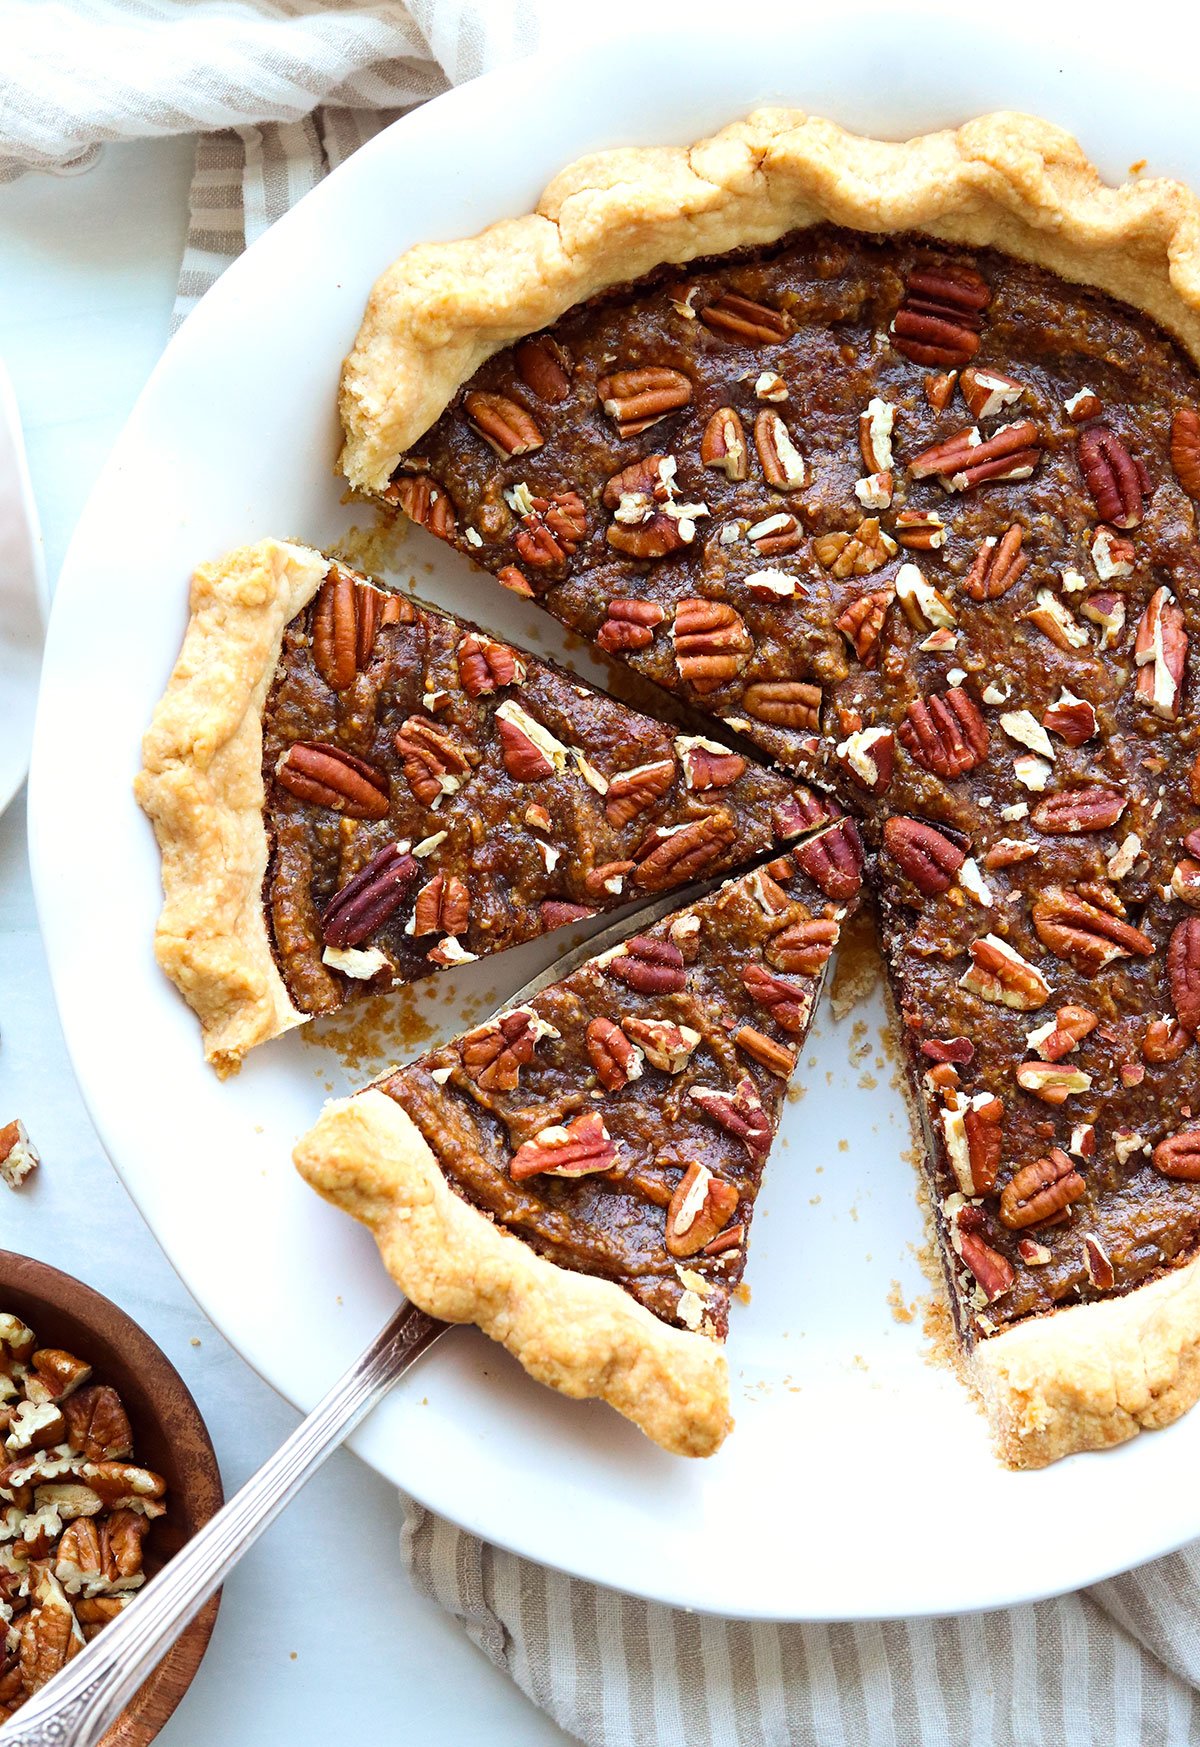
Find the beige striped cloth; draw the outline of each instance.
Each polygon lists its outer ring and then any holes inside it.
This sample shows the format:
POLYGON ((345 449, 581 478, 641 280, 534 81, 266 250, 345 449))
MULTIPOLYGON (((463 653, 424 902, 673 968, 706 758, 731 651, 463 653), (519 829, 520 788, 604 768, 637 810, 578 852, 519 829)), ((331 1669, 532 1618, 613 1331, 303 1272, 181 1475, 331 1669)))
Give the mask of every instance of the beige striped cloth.
MULTIPOLYGON (((1200 1545, 1073 1596, 1011 1610, 946 1619, 846 1624, 754 1625, 683 1613, 571 1579, 480 1541, 405 1498, 402 1556, 416 1588, 461 1620, 476 1645, 568 1733, 595 1747, 1177 1747, 1200 1742, 1200 1635, 1197 1606, 1200 1545)), ((86 167, 107 140, 180 132, 199 132, 176 319, 181 321, 229 262, 322 177, 395 116, 441 90, 533 48, 562 0, 419 0, 323 6, 304 0, 0 0, 0 181, 32 168, 62 172, 86 167)), ((963 1556, 1035 1558, 1051 1522, 994 1546, 985 1529, 963 1556)), ((1114 1509, 1137 1509, 1137 1499, 1115 1497, 1114 1509)))

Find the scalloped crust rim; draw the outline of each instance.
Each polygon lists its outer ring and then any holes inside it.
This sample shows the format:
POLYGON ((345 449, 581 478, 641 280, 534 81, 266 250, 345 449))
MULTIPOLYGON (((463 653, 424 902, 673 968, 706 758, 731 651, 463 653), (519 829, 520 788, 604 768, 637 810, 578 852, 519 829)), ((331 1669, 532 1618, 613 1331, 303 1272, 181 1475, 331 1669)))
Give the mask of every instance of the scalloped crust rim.
POLYGON ((921 232, 951 243, 997 248, 1114 295, 1159 320, 1200 362, 1200 202, 1181 184, 1161 178, 1108 187, 1070 134, 1040 119, 1004 111, 898 144, 860 136, 799 110, 763 109, 689 148, 623 148, 582 158, 553 178, 532 215, 499 222, 472 239, 411 247, 372 288, 360 332, 343 368, 340 403, 345 440, 340 466, 354 488, 369 493, 385 488, 402 454, 434 423, 461 384, 495 351, 553 322, 579 301, 664 265, 772 242, 794 230, 825 221, 872 233, 921 232))
POLYGON ((328 1105, 293 1153, 297 1168, 313 1189, 371 1229, 387 1269, 406 1296, 428 1314, 449 1322, 472 1322, 514 1355, 533 1378, 571 1397, 603 1399, 671 1454, 706 1457, 718 1448, 730 1426, 727 1363, 712 1339, 668 1325, 641 1306, 614 1282, 559 1267, 498 1226, 454 1191, 420 1130, 396 1102, 376 1088, 328 1105))

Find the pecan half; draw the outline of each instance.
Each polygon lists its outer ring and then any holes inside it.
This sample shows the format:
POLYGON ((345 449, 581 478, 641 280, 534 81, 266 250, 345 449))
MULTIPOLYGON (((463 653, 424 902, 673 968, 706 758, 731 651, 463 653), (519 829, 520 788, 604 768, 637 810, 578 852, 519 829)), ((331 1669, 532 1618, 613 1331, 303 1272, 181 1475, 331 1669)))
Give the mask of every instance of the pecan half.
POLYGON ((986 757, 989 741, 987 729, 976 702, 960 687, 953 687, 944 694, 912 700, 897 730, 898 737, 914 759, 930 773, 946 778, 955 778, 972 770, 986 757))
POLYGON ((693 397, 692 385, 688 377, 678 370, 656 366, 644 366, 619 371, 602 377, 597 381, 597 396, 605 412, 616 423, 620 437, 627 438, 638 434, 668 415, 688 405, 693 397))
POLYGON ((820 685, 805 681, 777 680, 754 682, 747 686, 741 698, 741 704, 747 715, 768 725, 784 728, 801 729, 815 732, 819 729, 822 694, 820 685))
POLYGON ((1022 1167, 1003 1188, 1000 1199, 1000 1218, 1009 1229, 1020 1229, 1044 1222, 1081 1198, 1086 1192, 1085 1183, 1066 1154, 1055 1147, 1048 1155, 1022 1167))
POLYGON ((1045 1004, 1050 995, 1050 986, 1037 968, 1006 942, 992 934, 973 941, 969 948, 972 964, 960 980, 961 985, 991 1004, 1002 1005, 1021 1011, 1033 1011, 1045 1004))
POLYGON ((1193 1036, 1200 1034, 1200 916, 1192 916, 1179 923, 1173 931, 1168 948, 1168 970, 1173 1002, 1179 1023, 1193 1036))
POLYGON ((394 737, 394 743, 401 756, 403 773, 416 799, 424 806, 430 806, 444 795, 456 792, 470 767, 470 760, 448 731, 427 717, 413 715, 408 718, 394 737))
POLYGON ((647 936, 636 936, 628 941, 602 964, 605 973, 640 993, 653 994, 681 993, 688 986, 683 953, 674 941, 657 939, 647 936))
POLYGON ((540 1174, 574 1179, 586 1175, 610 1170, 615 1163, 617 1150, 599 1112, 587 1112, 566 1125, 552 1124, 538 1131, 532 1140, 523 1144, 510 1160, 509 1173, 515 1183, 540 1174))
POLYGON ((854 532, 835 531, 817 538, 813 543, 813 551, 819 562, 839 580, 870 575, 885 565, 896 552, 896 544, 882 528, 877 516, 861 520, 854 532))
POLYGON ((751 999, 758 1005, 767 1010, 784 1031, 795 1033, 803 1030, 812 1002, 812 987, 789 982, 782 977, 774 976, 760 964, 750 963, 742 969, 742 982, 751 999))
POLYGON ((463 405, 468 421, 477 434, 485 440, 495 452, 504 457, 518 456, 540 448, 544 439, 535 421, 526 409, 513 399, 502 394, 473 391, 465 395, 463 405))
POLYGON ((962 583, 963 591, 976 602, 998 600, 1014 586, 1026 569, 1029 561, 1022 551, 1023 528, 1014 522, 998 540, 992 535, 985 539, 962 583))
POLYGON ((416 937, 435 932, 455 936, 461 934, 468 924, 470 907, 469 892, 463 881, 456 874, 439 871, 418 892, 414 907, 413 930, 416 937))
POLYGON ((755 1062, 780 1078, 787 1079, 795 1068, 798 1053, 794 1049, 771 1038, 750 1025, 743 1025, 733 1032, 733 1043, 755 1062))
POLYGON ((1078 440, 1078 456, 1081 470, 1100 519, 1118 528, 1126 529, 1138 526, 1143 519, 1146 490, 1143 473, 1120 437, 1107 426, 1097 425, 1081 431, 1078 440))
POLYGON ((898 513, 893 524, 895 538, 906 550, 929 551, 940 550, 946 543, 948 532, 944 519, 934 510, 906 510, 898 513))
POLYGON ((648 647, 652 643, 655 629, 666 617, 665 609, 656 602, 633 598, 613 600, 609 602, 605 619, 598 629, 595 640, 599 647, 608 653, 630 652, 648 647))
POLYGON ((1021 480, 1031 476, 1041 456, 1039 431, 1033 421, 1023 420, 999 428, 991 437, 981 440, 976 427, 966 428, 925 450, 908 463, 909 475, 917 480, 935 476, 948 492, 964 492, 990 480, 1001 481, 1021 480))
POLYGON ((425 527, 434 535, 444 540, 452 540, 456 534, 457 520, 454 503, 443 486, 429 474, 401 474, 394 477, 382 495, 384 501, 397 507, 414 522, 425 527))
POLYGON ((699 312, 701 322, 712 331, 729 340, 751 345, 779 343, 791 334, 794 325, 790 317, 781 311, 733 292, 723 292, 699 312))
POLYGON ((969 362, 978 350, 983 313, 990 301, 990 289, 976 270, 964 264, 948 261, 909 271, 905 292, 890 329, 894 349, 913 362, 925 366, 960 366, 969 362))
POLYGON ((734 677, 745 664, 753 650, 753 642, 740 615, 728 603, 688 596, 677 603, 672 632, 675 649, 675 661, 680 677, 700 693, 710 692, 734 677))
POLYGON ((692 1086, 687 1095, 717 1124, 741 1140, 752 1159, 760 1159, 769 1149, 772 1137, 771 1123, 762 1105, 753 1080, 743 1075, 732 1094, 723 1090, 702 1086, 692 1086))
POLYGON ((1190 1046, 1193 1038, 1178 1022, 1164 1017, 1150 1021, 1143 1040, 1142 1051, 1145 1061, 1157 1065, 1169 1064, 1178 1060, 1190 1046))
POLYGON ((843 818, 832 826, 793 849, 792 857, 797 866, 834 902, 846 902, 861 890, 864 853, 857 827, 851 818, 843 818))
POLYGON ((311 634, 314 666, 334 691, 346 690, 369 660, 379 625, 401 622, 408 603, 365 584, 345 567, 333 563, 318 595, 313 612, 311 634))
POLYGON ((764 479, 769 486, 785 491, 795 490, 804 485, 806 478, 806 466, 783 419, 771 409, 764 409, 757 414, 754 428, 755 442, 764 479))
POLYGON ((1048 835, 1067 835, 1105 831, 1117 823, 1128 805, 1127 799, 1119 790, 1098 784, 1067 789, 1044 797, 1033 810, 1032 821, 1037 829, 1048 835))
POLYGON ((517 551, 526 564, 536 569, 547 570, 561 567, 574 554, 587 533, 587 513, 582 498, 573 490, 546 497, 529 497, 530 508, 524 515, 514 538, 517 551))
POLYGON ((672 1075, 680 1073, 687 1064, 701 1039, 701 1034, 693 1028, 670 1021, 632 1017, 621 1020, 622 1029, 641 1050, 653 1066, 672 1075))
POLYGON ((665 795, 675 778, 676 768, 674 760, 668 757, 618 773, 611 779, 607 793, 605 811, 608 822, 619 829, 639 814, 652 806, 665 795))
POLYGON ((748 454, 744 427, 738 413, 731 407, 725 406, 714 412, 708 421, 701 442, 700 457, 703 467, 718 469, 731 481, 744 481, 748 475, 748 454))
POLYGON ((570 394, 570 380, 561 347, 547 335, 530 337, 517 345, 513 354, 515 367, 523 384, 542 401, 551 404, 560 404, 570 394))
POLYGON ((605 1017, 596 1017, 589 1025, 586 1036, 586 1044, 588 1055, 598 1079, 605 1090, 614 1091, 642 1074, 642 1053, 618 1025, 605 1017))
POLYGON ((531 782, 545 779, 565 767, 567 760, 566 748, 538 721, 512 699, 506 699, 495 712, 495 723, 500 741, 503 763, 508 774, 514 781, 531 782))
POLYGON ((1160 586, 1153 595, 1140 621, 1135 644, 1135 662, 1138 666, 1137 689, 1139 698, 1164 720, 1177 721, 1187 655, 1188 643, 1183 612, 1168 587, 1160 586))
POLYGON ((739 1194, 735 1185, 714 1174, 700 1161, 692 1161, 673 1194, 666 1214, 665 1241, 668 1252, 678 1258, 690 1257, 705 1249, 730 1222, 738 1206, 739 1194))
POLYGON ((887 613, 895 594, 895 585, 890 584, 883 588, 861 594, 849 603, 835 621, 836 628, 848 639, 860 661, 866 666, 874 666, 887 613))
POLYGON ((524 680, 526 672, 525 664, 513 649, 506 645, 472 632, 464 635, 457 646, 457 660, 460 682, 470 697, 475 698, 490 694, 508 685, 519 684, 524 680))
POLYGON ((966 859, 964 851, 936 829, 921 820, 896 815, 885 822, 883 833, 884 847, 903 872, 925 896, 936 896, 948 890, 966 859))
POLYGON ((1067 961, 1083 974, 1094 975, 1117 959, 1133 956, 1150 957, 1156 949, 1149 937, 1125 921, 1070 891, 1058 886, 1051 886, 1035 898, 1031 911, 1033 925, 1039 939, 1056 956, 1067 961))
POLYGON ((746 769, 746 759, 723 746, 699 736, 678 736, 674 743, 684 769, 686 786, 695 793, 730 786, 742 777, 746 769))
POLYGON ((1180 407, 1173 416, 1170 450, 1172 467, 1183 490, 1193 499, 1200 500, 1200 412, 1190 407, 1180 407))
POLYGON ((300 800, 329 808, 350 818, 379 819, 385 818, 391 805, 387 775, 370 764, 336 746, 297 741, 290 746, 276 764, 276 777, 283 788, 300 800))
POLYGON ((385 923, 406 901, 420 875, 420 864, 398 844, 390 844, 383 849, 337 893, 326 909, 322 923, 323 939, 326 945, 341 949, 359 946, 385 923))
POLYGON ((766 962, 786 974, 815 976, 827 962, 838 940, 840 932, 839 924, 831 918, 811 918, 791 925, 772 937, 765 950, 766 962))
POLYGON ((736 839, 736 826, 731 816, 723 811, 716 811, 676 827, 653 829, 633 851, 636 867, 633 877, 635 884, 645 891, 660 891, 696 878, 709 863, 720 856, 736 839))
POLYGON ((1191 1182, 1200 1182, 1200 1128, 1192 1127, 1180 1131, 1166 1138, 1155 1147, 1152 1156, 1152 1163, 1159 1172, 1168 1177, 1191 1182))

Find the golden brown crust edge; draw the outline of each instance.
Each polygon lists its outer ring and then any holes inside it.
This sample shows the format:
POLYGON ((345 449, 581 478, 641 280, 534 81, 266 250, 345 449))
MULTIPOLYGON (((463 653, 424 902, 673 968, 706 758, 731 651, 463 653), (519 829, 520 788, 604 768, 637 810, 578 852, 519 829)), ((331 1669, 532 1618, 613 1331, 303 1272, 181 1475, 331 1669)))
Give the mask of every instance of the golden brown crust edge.
POLYGON ((532 215, 495 224, 471 240, 415 246, 375 282, 354 348, 343 367, 340 400, 345 442, 340 466, 355 489, 381 491, 402 453, 434 422, 458 388, 494 351, 555 320, 576 302, 659 266, 772 241, 792 230, 825 220, 868 232, 921 231, 957 244, 991 245, 1108 292, 1160 320, 1200 361, 1200 202, 1181 184, 1158 178, 1108 188, 1072 136, 1043 120, 1004 111, 898 144, 862 137, 798 110, 763 109, 689 148, 622 148, 581 159, 553 178, 532 215))
POLYGON ((1071 1453, 1106 1448, 1177 1419, 1200 1399, 1200 1261, 1199 1257, 1122 1297, 1072 1306, 1021 1324, 979 1343, 969 1360, 969 1373, 982 1395, 1001 1456, 1013 1468, 1041 1467, 1071 1453))
POLYGON ((156 957, 200 1019, 206 1057, 220 1073, 234 1072, 246 1050, 303 1022, 308 1017, 294 1007, 275 963, 263 908, 263 884, 268 855, 262 772, 262 714, 288 622, 305 606, 322 582, 328 563, 318 552, 268 539, 197 571, 192 583, 189 622, 178 660, 143 741, 143 767, 134 784, 137 801, 152 820, 161 852, 164 901, 155 936, 156 957))
POLYGON ((513 1354, 533 1378, 573 1398, 603 1398, 669 1453, 706 1457, 718 1448, 730 1426, 726 1360, 711 1339, 663 1324, 613 1282, 558 1267, 485 1217, 451 1189, 428 1143, 401 1107, 380 1090, 371 1090, 329 1105, 293 1153, 298 1170, 318 1193, 371 1228, 388 1271, 408 1298, 439 1320, 473 1323, 513 1354))

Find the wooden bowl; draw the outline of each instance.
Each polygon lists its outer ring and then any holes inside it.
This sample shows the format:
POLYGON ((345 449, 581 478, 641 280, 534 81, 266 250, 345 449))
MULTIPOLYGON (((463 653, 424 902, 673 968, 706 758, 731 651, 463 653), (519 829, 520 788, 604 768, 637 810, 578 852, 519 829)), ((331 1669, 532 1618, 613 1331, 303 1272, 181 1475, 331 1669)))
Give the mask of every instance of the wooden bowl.
MULTIPOLYGON (((154 1341, 116 1305, 83 1283, 37 1260, 0 1250, 0 1309, 16 1314, 34 1330, 40 1345, 64 1348, 93 1366, 97 1380, 112 1385, 120 1395, 131 1421, 136 1459, 167 1481, 167 1514, 155 1524, 145 1544, 145 1566, 151 1577, 220 1507, 225 1500, 215 1452, 198 1409, 184 1381, 154 1341)), ((210 1639, 220 1596, 214 1596, 168 1652, 103 1739, 101 1747, 144 1747, 159 1733, 194 1677, 210 1639)))

